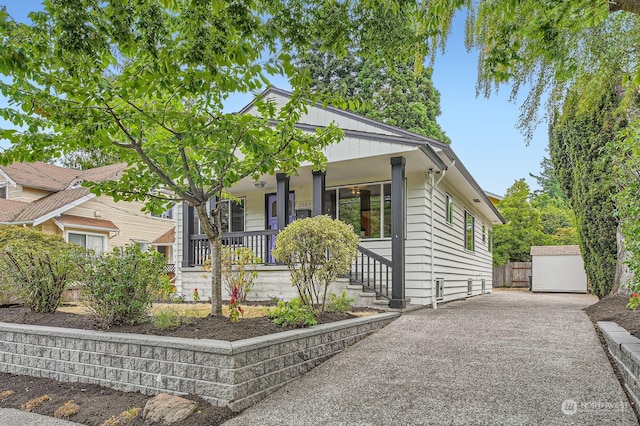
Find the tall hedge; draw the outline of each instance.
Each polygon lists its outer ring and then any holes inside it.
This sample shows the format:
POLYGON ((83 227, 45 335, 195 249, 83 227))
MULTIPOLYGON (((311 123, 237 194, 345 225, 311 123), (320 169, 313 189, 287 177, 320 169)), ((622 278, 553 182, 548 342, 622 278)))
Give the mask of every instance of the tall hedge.
POLYGON ((618 105, 613 90, 587 111, 577 108, 577 95, 567 97, 564 113, 556 118, 550 129, 549 141, 551 157, 558 179, 569 197, 571 206, 575 210, 580 245, 585 265, 585 270, 592 287, 592 292, 600 297, 607 295, 611 290, 614 279, 617 255, 615 205, 612 197, 616 190, 612 174, 612 165, 604 153, 604 148, 607 143, 615 139, 616 132, 622 124, 614 112, 618 105))

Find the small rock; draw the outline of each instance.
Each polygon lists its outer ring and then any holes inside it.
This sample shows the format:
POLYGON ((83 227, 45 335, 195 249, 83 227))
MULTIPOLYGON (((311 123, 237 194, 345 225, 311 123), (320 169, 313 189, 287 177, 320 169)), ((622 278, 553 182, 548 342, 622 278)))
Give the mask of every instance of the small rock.
POLYGON ((143 418, 147 421, 170 425, 183 420, 189 416, 197 407, 197 403, 193 401, 173 395, 165 394, 159 394, 147 402, 144 409, 143 418))

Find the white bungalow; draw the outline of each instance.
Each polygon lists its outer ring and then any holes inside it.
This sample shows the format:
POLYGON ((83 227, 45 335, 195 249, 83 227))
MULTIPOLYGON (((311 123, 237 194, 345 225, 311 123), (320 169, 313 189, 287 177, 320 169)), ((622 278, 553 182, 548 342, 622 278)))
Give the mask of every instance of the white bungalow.
MULTIPOLYGON (((277 232, 297 218, 326 214, 351 224, 361 237, 358 257, 350 273, 351 284, 362 285, 366 291, 389 303, 391 308, 403 308, 407 305, 431 305, 492 291, 492 224, 503 224, 503 219, 482 190, 447 144, 349 112, 330 107, 312 106, 297 126, 312 131, 333 122, 344 131, 344 140, 323 150, 327 160, 326 172, 313 172, 309 166, 300 167, 296 176, 289 177, 280 173, 262 176, 257 182, 247 178, 229 190, 240 202, 225 201, 223 227, 225 244, 251 246, 264 261, 252 296, 255 300, 296 295, 289 284, 288 273, 281 265, 275 265, 270 253, 277 232)), ((188 298, 196 286, 201 296, 210 296, 210 286, 201 266, 208 253, 205 235, 201 235, 193 209, 185 205, 177 214, 176 247, 176 283, 178 290, 188 298)), ((273 98, 277 105, 284 105, 290 93, 271 87, 260 96, 273 98)), ((240 113, 257 113, 252 103, 240 113)))

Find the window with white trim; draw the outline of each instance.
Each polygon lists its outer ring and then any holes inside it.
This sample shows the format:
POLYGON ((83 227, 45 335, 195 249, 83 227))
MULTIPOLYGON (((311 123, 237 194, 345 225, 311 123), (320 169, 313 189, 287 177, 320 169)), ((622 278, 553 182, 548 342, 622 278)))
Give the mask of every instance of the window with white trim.
POLYGON ((160 214, 156 214, 152 213, 149 215, 152 217, 168 219, 173 219, 173 211, 174 205, 164 212, 160 214))
POLYGON ((451 224, 453 223, 454 209, 454 202, 452 197, 448 194, 446 194, 445 214, 446 220, 447 223, 451 224))
POLYGON ((105 250, 106 242, 106 235, 89 234, 76 232, 68 232, 67 237, 67 241, 78 245, 82 247, 86 250, 92 250, 96 253, 100 253, 105 250))
MULTIPOLYGON (((245 228, 245 201, 243 197, 238 200, 223 200, 221 203, 221 228, 223 233, 236 232, 244 232, 245 228)), ((193 218, 193 234, 198 235, 204 233, 201 227, 197 211, 193 209, 194 213, 193 218)))
POLYGON ((0 184, 0 199, 8 199, 8 189, 6 184, 0 184))
POLYGON ((363 184, 353 185, 329 189, 324 192, 324 213, 353 226, 354 231, 362 238, 386 238, 391 237, 392 212, 391 207, 391 182, 380 182, 382 183, 363 184))
POLYGON ((466 250, 470 251, 474 251, 475 247, 475 219, 473 215, 465 209, 465 219, 464 246, 466 250))
POLYGON ((482 242, 485 243, 486 243, 486 228, 485 224, 482 224, 482 242))

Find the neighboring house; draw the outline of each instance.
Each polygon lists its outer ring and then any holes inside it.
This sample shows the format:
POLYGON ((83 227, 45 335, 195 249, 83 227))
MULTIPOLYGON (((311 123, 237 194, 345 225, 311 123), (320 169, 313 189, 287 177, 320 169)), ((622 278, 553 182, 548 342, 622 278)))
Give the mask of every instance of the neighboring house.
POLYGON ((494 206, 497 206, 499 203, 505 197, 486 191, 485 192, 485 193, 488 198, 494 206))
POLYGON ((530 252, 532 259, 532 283, 531 290, 535 292, 560 292, 587 293, 587 282, 588 282, 580 249, 578 245, 567 245, 565 246, 532 246, 530 252))
MULTIPOLYGON (((326 214, 352 225, 361 238, 358 259, 351 270, 351 282, 361 284, 380 298, 391 301, 388 306, 402 308, 407 304, 428 305, 492 291, 491 225, 504 223, 500 214, 448 145, 442 142, 348 112, 329 107, 310 106, 307 114, 300 119, 298 128, 309 131, 334 123, 344 131, 344 140, 324 149, 327 160, 326 172, 312 172, 310 164, 301 166, 295 176, 288 177, 281 173, 261 176, 256 182, 247 177, 228 190, 238 201, 223 201, 223 244, 235 246, 240 245, 251 247, 265 262, 254 288, 254 298, 264 298, 266 292, 260 288, 269 288, 270 296, 294 295, 281 265, 275 265, 270 254, 277 232, 297 218, 326 214)), ((198 220, 193 208, 184 205, 177 212, 176 244, 177 288, 188 297, 194 286, 200 286, 200 294, 211 295, 200 267, 210 251, 206 238, 200 231, 198 220)), ((262 94, 280 106, 284 104, 290 93, 272 87, 262 94)), ((239 113, 258 114, 252 103, 239 113)))
POLYGON ((100 252, 132 243, 137 243, 144 249, 150 248, 154 240, 166 233, 175 229, 175 222, 173 218, 153 217, 141 211, 143 204, 138 202, 122 202, 115 203, 111 197, 105 195, 97 196, 90 193, 88 188, 81 186, 83 181, 99 182, 106 180, 117 180, 127 164, 117 164, 81 171, 40 162, 34 163, 16 163, 6 166, 0 166, 0 224, 20 225, 37 228, 46 233, 58 235, 85 248, 100 252))

